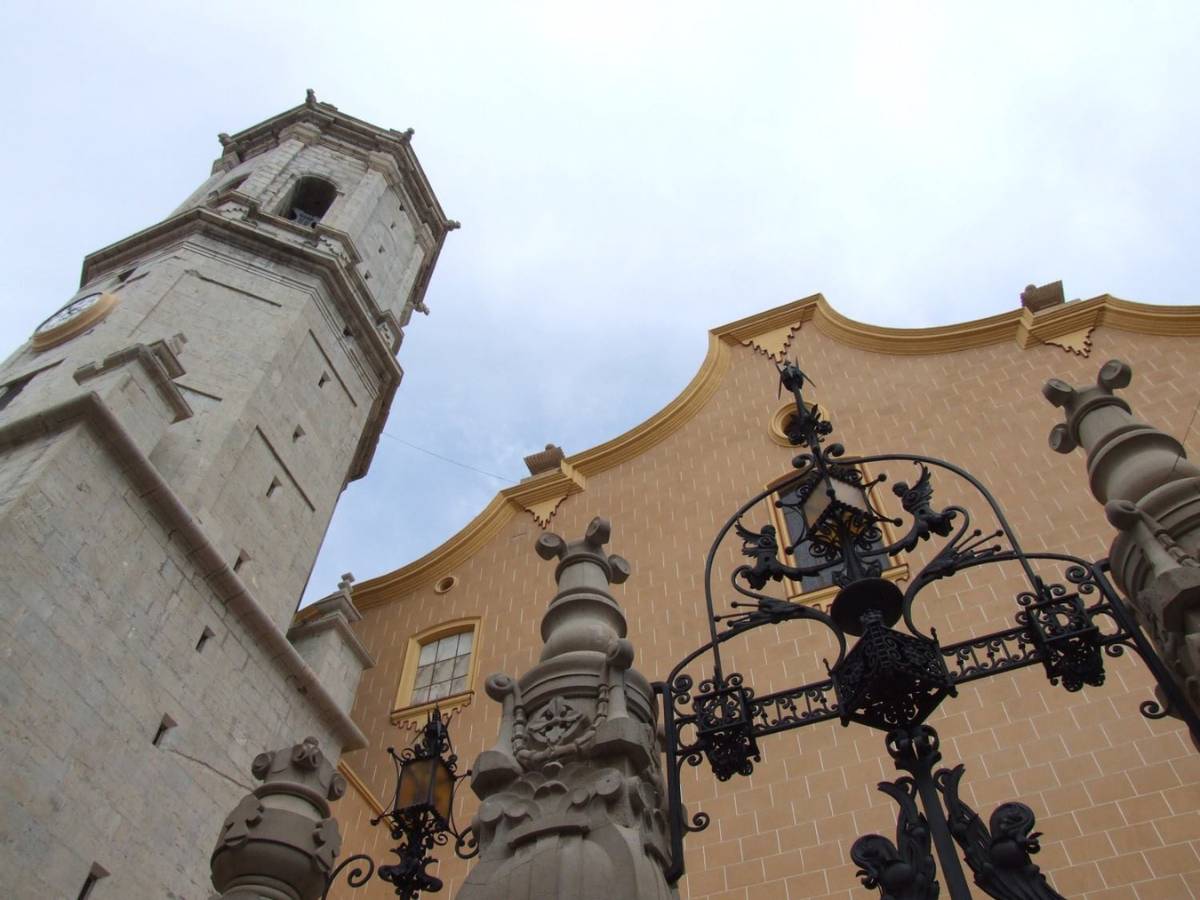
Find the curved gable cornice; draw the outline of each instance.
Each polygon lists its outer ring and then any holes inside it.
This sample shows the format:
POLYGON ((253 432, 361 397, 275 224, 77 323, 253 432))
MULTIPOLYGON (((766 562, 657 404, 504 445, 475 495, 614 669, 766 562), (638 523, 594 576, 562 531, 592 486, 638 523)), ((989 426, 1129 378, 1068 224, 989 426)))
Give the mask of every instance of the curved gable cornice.
POLYGON ((1103 326, 1141 334, 1185 336, 1200 336, 1200 306, 1159 306, 1123 300, 1107 295, 1058 305, 1035 313, 1025 308, 959 324, 913 329, 892 328, 857 322, 837 312, 820 293, 710 330, 708 352, 695 377, 673 401, 641 424, 611 440, 562 460, 559 470, 546 472, 501 491, 469 524, 436 549, 408 565, 354 586, 354 601, 361 610, 392 601, 457 569, 519 513, 528 510, 543 526, 560 500, 586 489, 586 479, 613 468, 648 451, 684 426, 701 410, 720 385, 730 366, 732 347, 746 344, 781 359, 793 334, 807 323, 842 345, 883 354, 905 356, 944 354, 1011 341, 1021 348, 1050 343, 1078 352, 1093 328, 1103 326))

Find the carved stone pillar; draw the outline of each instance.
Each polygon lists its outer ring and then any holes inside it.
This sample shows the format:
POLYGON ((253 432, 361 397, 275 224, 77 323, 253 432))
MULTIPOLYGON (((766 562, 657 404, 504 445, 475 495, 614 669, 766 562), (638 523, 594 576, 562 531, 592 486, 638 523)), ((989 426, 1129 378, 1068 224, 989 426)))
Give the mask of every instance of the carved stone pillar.
POLYGON ((1132 373, 1127 363, 1112 359, 1100 369, 1096 386, 1074 387, 1052 378, 1042 390, 1051 403, 1065 410, 1066 423, 1055 426, 1050 435, 1050 447, 1063 454, 1081 446, 1086 452, 1091 491, 1104 506, 1109 521, 1120 531, 1109 550, 1113 577, 1136 610, 1193 707, 1200 713, 1200 536, 1200 469, 1187 460, 1183 445, 1173 437, 1134 418, 1128 404, 1112 392, 1129 385, 1132 373))
POLYGON ((495 746, 480 755, 473 766, 472 787, 482 802, 473 824, 481 846, 480 858, 458 894, 459 900, 614 900, 666 900, 676 895, 664 878, 667 845, 664 792, 656 732, 656 708, 650 684, 632 666, 634 651, 626 636, 626 621, 608 586, 626 581, 630 568, 623 558, 603 552, 611 531, 608 521, 595 518, 581 541, 566 542, 549 532, 538 538, 536 550, 543 559, 558 560, 555 574, 559 589, 542 619, 541 632, 545 645, 539 662, 519 679, 495 673, 485 683, 489 696, 503 705, 501 732, 495 746))
POLYGON ((315 738, 310 737, 295 746, 255 757, 251 771, 263 784, 244 797, 226 820, 211 859, 212 882, 223 900, 315 900, 322 895, 342 842, 336 820, 330 816, 329 801, 342 797, 347 784, 322 753, 315 738))

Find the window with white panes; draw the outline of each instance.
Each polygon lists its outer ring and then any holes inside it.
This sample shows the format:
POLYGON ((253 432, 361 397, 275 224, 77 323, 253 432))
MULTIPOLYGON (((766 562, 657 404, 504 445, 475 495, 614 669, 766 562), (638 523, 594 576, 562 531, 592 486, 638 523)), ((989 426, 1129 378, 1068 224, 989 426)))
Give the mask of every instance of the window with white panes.
POLYGON ((410 705, 422 704, 467 691, 469 687, 469 673, 474 633, 472 629, 447 636, 421 645, 410 701, 410 705))

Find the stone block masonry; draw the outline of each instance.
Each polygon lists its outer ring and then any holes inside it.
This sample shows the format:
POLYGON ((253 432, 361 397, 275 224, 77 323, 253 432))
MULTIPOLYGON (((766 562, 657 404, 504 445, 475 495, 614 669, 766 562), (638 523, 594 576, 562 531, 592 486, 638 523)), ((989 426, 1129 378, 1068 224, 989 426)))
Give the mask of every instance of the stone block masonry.
POLYGON ((310 96, 308 102, 223 141, 213 175, 168 219, 87 257, 78 298, 99 296, 72 331, 70 298, 50 338, 26 341, 0 368, 0 628, 0 871, 5 898, 88 897, 211 897, 208 856, 225 815, 248 790, 254 756, 313 737, 333 761, 365 739, 345 712, 368 656, 346 624, 357 614, 349 602, 289 641, 285 635, 338 498, 348 482, 365 474, 402 372, 394 356, 451 223, 443 214, 404 135, 361 122, 310 96), (316 178, 336 189, 332 205, 302 221, 291 214, 300 183, 316 178), (366 239, 375 256, 403 261, 367 264, 366 239), (377 241, 380 227, 395 237, 377 241))

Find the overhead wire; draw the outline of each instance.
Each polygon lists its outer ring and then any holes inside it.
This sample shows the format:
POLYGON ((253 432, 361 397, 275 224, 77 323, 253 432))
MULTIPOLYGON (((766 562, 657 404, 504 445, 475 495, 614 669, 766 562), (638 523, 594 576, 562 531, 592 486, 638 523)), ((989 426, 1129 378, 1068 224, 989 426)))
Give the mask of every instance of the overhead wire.
POLYGON ((410 448, 459 467, 511 484, 516 484, 518 480, 483 470, 471 465, 451 458, 396 436, 384 431, 383 435, 410 448))

